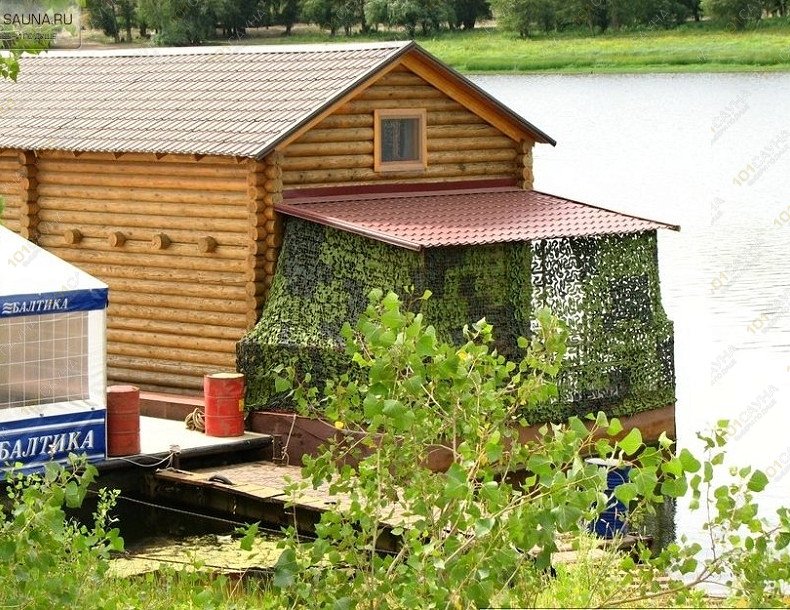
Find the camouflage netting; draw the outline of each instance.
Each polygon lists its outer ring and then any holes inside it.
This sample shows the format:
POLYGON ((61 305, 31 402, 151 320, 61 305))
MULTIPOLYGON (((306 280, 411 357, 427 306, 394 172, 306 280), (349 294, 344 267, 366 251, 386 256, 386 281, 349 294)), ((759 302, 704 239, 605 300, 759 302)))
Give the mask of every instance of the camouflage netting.
POLYGON ((558 382, 559 396, 557 404, 547 405, 537 419, 555 419, 557 412, 566 417, 604 410, 607 414, 622 416, 674 404, 675 394, 673 328, 663 309, 660 298, 656 232, 642 234, 544 240, 533 243, 532 272, 533 306, 546 306, 569 327, 568 353, 558 382))
POLYGON ((674 381, 672 329, 660 303, 656 234, 565 239, 471 247, 436 248, 415 252, 292 217, 286 221, 284 241, 270 295, 259 323, 238 345, 238 368, 247 375, 247 403, 252 409, 289 407, 273 388, 272 368, 293 363, 301 373, 310 372, 317 383, 350 367, 343 351, 340 330, 346 321, 353 324, 364 309, 370 289, 392 290, 402 295, 410 285, 417 296, 428 288, 434 295, 419 307, 442 339, 459 342, 463 326, 485 317, 494 327, 497 349, 508 357, 518 358, 517 336, 529 336, 532 310, 547 304, 570 328, 569 357, 559 384, 560 400, 532 414, 532 421, 561 419, 570 415, 603 409, 613 415, 624 415, 669 404, 674 401, 674 381))

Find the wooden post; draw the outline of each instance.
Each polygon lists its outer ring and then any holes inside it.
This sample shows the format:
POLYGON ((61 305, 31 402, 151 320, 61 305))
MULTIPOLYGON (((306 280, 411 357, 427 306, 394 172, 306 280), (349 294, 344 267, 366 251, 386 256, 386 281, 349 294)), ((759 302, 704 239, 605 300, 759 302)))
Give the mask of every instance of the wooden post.
POLYGON ((274 151, 263 160, 250 160, 248 164, 248 194, 250 201, 248 207, 249 229, 249 245, 248 268, 246 288, 248 311, 247 323, 251 328, 257 321, 273 278, 274 267, 282 237, 281 221, 277 217, 274 206, 283 200, 282 166, 283 154, 274 151))
POLYGON ((35 153, 29 151, 24 151, 19 153, 20 211, 20 235, 31 241, 36 242, 38 238, 38 226, 39 222, 38 213, 38 183, 36 177, 37 170, 35 153))
POLYGON ((525 190, 532 190, 534 185, 533 162, 533 151, 534 141, 530 139, 524 139, 517 146, 518 151, 517 162, 517 167, 519 186, 525 190))

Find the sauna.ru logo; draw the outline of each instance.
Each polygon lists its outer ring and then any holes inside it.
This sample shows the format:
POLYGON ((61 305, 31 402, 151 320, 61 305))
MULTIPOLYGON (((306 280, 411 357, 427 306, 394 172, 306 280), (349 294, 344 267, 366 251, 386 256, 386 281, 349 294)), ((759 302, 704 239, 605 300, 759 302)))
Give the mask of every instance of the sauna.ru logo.
POLYGON ((13 45, 22 50, 35 50, 45 46, 76 48, 80 46, 81 38, 81 11, 80 0, 62 0, 57 3, 32 0, 0 0, 0 47, 13 45))

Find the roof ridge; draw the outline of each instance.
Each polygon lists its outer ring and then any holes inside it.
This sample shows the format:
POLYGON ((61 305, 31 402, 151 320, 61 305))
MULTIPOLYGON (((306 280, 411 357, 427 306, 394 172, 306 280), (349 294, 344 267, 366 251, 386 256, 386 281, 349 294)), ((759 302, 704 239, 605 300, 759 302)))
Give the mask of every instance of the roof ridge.
POLYGON ((43 52, 37 55, 25 55, 25 59, 38 59, 69 57, 157 57, 246 54, 280 54, 314 52, 346 52, 377 49, 400 49, 413 43, 409 39, 399 41, 390 41, 350 43, 317 43, 283 44, 233 45, 221 45, 182 47, 140 47, 117 49, 96 49, 52 50, 43 52))

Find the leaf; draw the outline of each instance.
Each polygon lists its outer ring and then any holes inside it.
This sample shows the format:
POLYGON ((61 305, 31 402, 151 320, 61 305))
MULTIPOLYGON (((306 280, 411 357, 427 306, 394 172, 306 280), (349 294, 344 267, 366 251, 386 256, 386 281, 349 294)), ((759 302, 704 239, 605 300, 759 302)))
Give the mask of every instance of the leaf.
POLYGON ((496 521, 492 518, 481 518, 476 521, 474 526, 475 534, 477 538, 481 538, 487 535, 493 528, 496 521))
POLYGON ((623 428, 622 424, 618 418, 612 418, 609 423, 607 430, 607 434, 610 436, 615 436, 622 432, 623 428))
POLYGON ((661 466, 661 470, 666 473, 673 475, 676 477, 682 477, 684 469, 681 460, 678 458, 672 458, 670 461, 664 462, 661 466))
POLYGON ((351 597, 345 596, 336 600, 332 606, 333 610, 350 610, 353 606, 353 601, 351 597))
POLYGON ((444 494, 447 499, 459 499, 465 496, 468 489, 467 473, 459 464, 453 463, 447 471, 446 474, 447 481, 444 494))
POLYGON ((681 450, 678 458, 683 467, 686 472, 693 473, 698 472, 701 467, 701 464, 693 455, 688 449, 685 448, 681 450))
POLYGON ((640 430, 637 428, 633 428, 626 436, 617 443, 620 448, 624 451, 627 456, 632 456, 638 451, 642 444, 642 436, 640 430))
POLYGON ((667 479, 662 482, 661 487, 661 494, 671 497, 678 498, 684 496, 688 488, 688 485, 685 479, 680 478, 678 479, 667 479))
POLYGON ((257 522, 252 524, 245 528, 240 529, 244 532, 244 535, 240 542, 240 546, 241 550, 248 551, 252 550, 254 541, 258 533, 259 528, 259 524, 257 522))
POLYGON ((282 553, 278 559, 274 567, 274 572, 273 585, 278 588, 286 588, 291 586, 295 582, 295 578, 298 568, 296 560, 296 554, 294 549, 287 548, 282 553))
POLYGON ((433 355, 435 351, 435 345, 436 341, 434 336, 429 334, 422 334, 416 344, 416 352, 418 356, 425 357, 433 355))
POLYGON ((276 392, 279 393, 285 392, 291 389, 291 382, 286 378, 280 377, 276 377, 274 383, 276 392))
POLYGON ((666 449, 670 448, 675 442, 667 436, 666 432, 662 432, 658 440, 660 447, 666 449))
POLYGON ((570 417, 567 422, 569 429, 576 433, 579 437, 583 438, 589 435, 589 430, 582 421, 582 420, 577 417, 570 417))
POLYGON ((492 434, 490 439, 486 442, 485 449, 486 457, 489 464, 496 462, 501 458, 503 451, 503 447, 501 441, 501 435, 499 430, 495 430, 492 434))
POLYGON ((69 481, 65 487, 65 503, 70 508, 76 508, 80 506, 82 501, 82 496, 78 484, 74 481, 69 481))
POLYGON ((763 472, 759 470, 755 470, 747 484, 748 489, 754 492, 760 492, 764 490, 767 485, 769 481, 767 477, 763 472))
POLYGON ((711 482, 713 478, 713 466, 711 462, 705 462, 703 468, 704 476, 703 481, 707 483, 711 482))
POLYGON ((0 540, 0 561, 7 562, 11 561, 14 557, 17 549, 17 546, 14 540, 8 539, 6 540, 0 540))
POLYGON ((635 484, 629 482, 617 486, 614 490, 614 496, 624 504, 628 505, 631 501, 637 497, 637 488, 635 484))

